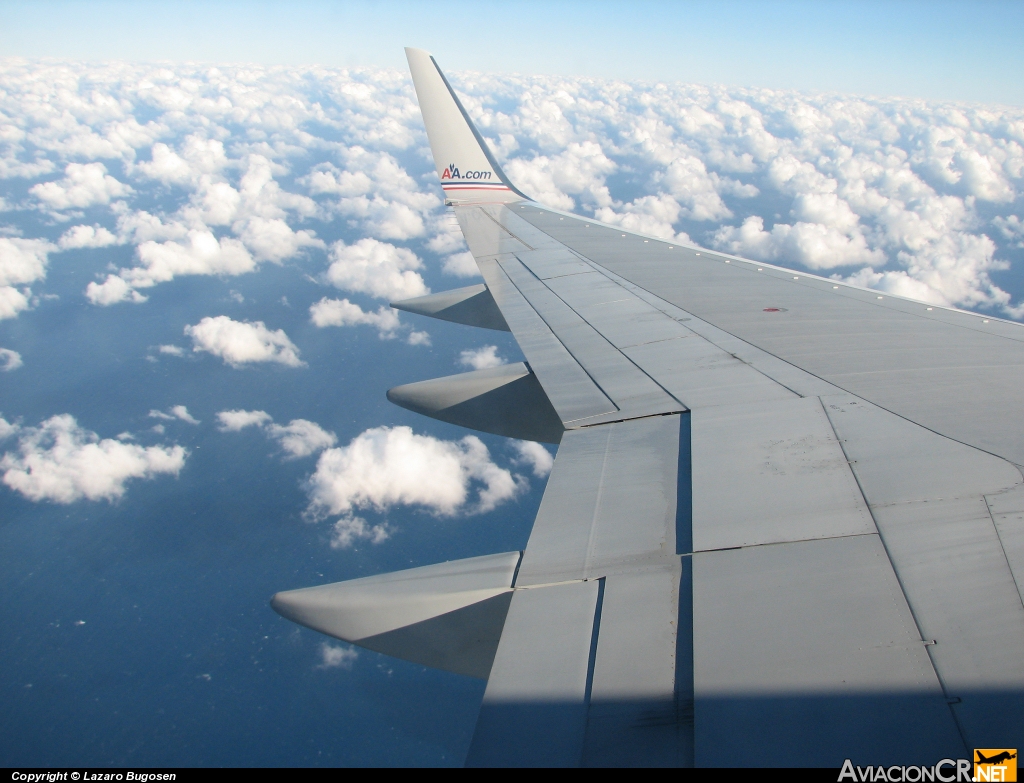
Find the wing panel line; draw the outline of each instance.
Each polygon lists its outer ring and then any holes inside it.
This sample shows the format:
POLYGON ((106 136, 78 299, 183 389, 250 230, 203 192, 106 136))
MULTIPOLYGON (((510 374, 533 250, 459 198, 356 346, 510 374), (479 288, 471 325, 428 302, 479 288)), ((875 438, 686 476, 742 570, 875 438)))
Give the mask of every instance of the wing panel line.
MULTIPOLYGON (((644 415, 656 413, 687 410, 683 404, 596 329, 581 315, 551 289, 527 267, 516 259, 516 264, 547 294, 553 297, 596 337, 600 339, 607 348, 610 355, 614 354, 621 357, 644 378, 646 379, 672 402, 676 403, 679 407, 660 409, 656 411, 647 409, 643 410, 644 415)), ((623 412, 628 412, 628 408, 624 405, 629 398, 616 399, 609 390, 606 383, 602 383, 586 366, 583 360, 573 348, 562 339, 550 319, 534 302, 535 296, 531 297, 506 266, 511 265, 510 261, 498 261, 501 267, 510 281, 552 332, 558 338, 580 366, 586 371, 597 387, 623 412)))
MULTIPOLYGON (((911 601, 903 578, 896 567, 890 548, 879 526, 871 503, 865 491, 860 477, 855 470, 850 470, 852 475, 874 525, 881 545, 909 611, 921 640, 925 642, 925 636, 922 630, 921 623, 914 605, 911 601)), ((965 747, 971 747, 964 728, 952 706, 950 692, 946 681, 936 664, 930 645, 926 645, 926 654, 945 698, 956 729, 965 747)), ((848 462, 851 458, 844 441, 836 430, 823 401, 819 396, 818 401, 833 433, 848 462)))

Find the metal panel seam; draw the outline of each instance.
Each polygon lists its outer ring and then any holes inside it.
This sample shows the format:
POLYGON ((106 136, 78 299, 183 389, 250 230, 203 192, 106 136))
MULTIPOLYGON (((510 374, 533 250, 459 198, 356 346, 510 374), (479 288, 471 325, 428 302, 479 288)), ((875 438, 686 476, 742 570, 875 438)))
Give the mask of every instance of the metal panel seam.
POLYGON ((693 553, 693 511, 692 498, 693 494, 692 457, 692 423, 689 410, 680 414, 679 431, 679 440, 677 452, 676 515, 675 522, 676 554, 693 553))
MULTIPOLYGON (((582 421, 588 418, 611 414, 622 410, 609 396, 586 368, 577 360, 575 356, 553 330, 545 319, 532 305, 512 279, 502 267, 498 256, 494 258, 494 267, 503 277, 506 282, 513 288, 525 304, 537 317, 551 336, 566 352, 572 360, 604 398, 616 410, 562 422, 565 426, 574 421, 582 421)), ((512 334, 518 345, 519 339, 513 330, 512 334)), ((530 369, 537 374, 539 380, 541 375, 530 369)), ((530 367, 529 362, 525 364, 530 367)))
MULTIPOLYGON (((609 427, 605 436, 606 438, 600 476, 598 480, 597 491, 594 507, 594 512, 590 522, 587 546, 583 565, 584 579, 591 578, 590 565, 593 559, 593 552, 596 541, 595 536, 596 522, 604 492, 605 476, 607 472, 611 442, 614 430, 609 427)), ((603 595, 604 584, 603 577, 601 577, 601 590, 598 601, 603 595)))
MULTIPOLYGON (((536 248, 514 233, 505 226, 487 211, 483 209, 479 209, 479 211, 497 225, 499 228, 510 236, 518 241, 529 249, 529 251, 536 251, 536 248)), ((547 233, 542 231, 542 233, 547 233)))
MULTIPOLYGON (((515 288, 518 294, 544 324, 548 331, 562 346, 581 370, 585 373, 594 385, 617 411, 622 411, 622 409, 584 365, 579 360, 573 352, 558 335, 541 313, 537 310, 512 278, 502 266, 500 261, 496 260, 495 264, 511 286, 515 288)), ((586 419, 576 419, 563 423, 567 425, 574 421, 581 421, 586 419)), ((595 414, 594 417, 599 416, 607 414, 595 414)), ((529 270, 516 259, 525 269, 529 270)))
MULTIPOLYGON (((681 323, 680 319, 675 318, 660 305, 664 304, 687 314, 687 320, 706 324, 711 328, 716 329, 750 347, 776 359, 799 371, 837 388, 841 388, 832 383, 733 334, 679 307, 668 302, 649 290, 629 281, 588 258, 577 253, 582 261, 591 265, 594 270, 627 290, 632 290, 627 286, 631 286, 639 292, 638 297, 672 320, 681 323)), ((683 326, 693 334, 749 367, 774 383, 786 389, 798 397, 806 396, 720 345, 711 338, 700 333, 689 326, 683 326)))
MULTIPOLYGON (((588 661, 588 666, 584 698, 584 703, 586 711, 586 719, 584 729, 584 738, 589 727, 590 707, 598 647, 606 580, 604 576, 598 580, 598 593, 594 615, 592 635, 588 661)), ((579 766, 583 766, 584 755, 586 750, 586 742, 585 739, 582 747, 579 766)))
POLYGON ((935 662, 931 649, 931 645, 927 644, 917 614, 908 594, 902 577, 895 565, 891 553, 857 473, 852 467, 854 463, 845 449, 844 442, 836 430, 823 400, 818 396, 817 398, 836 439, 846 459, 848 467, 857 485, 859 491, 874 525, 889 563, 903 596, 918 633, 918 637, 925 646, 925 650, 943 694, 950 714, 965 747, 971 747, 964 729, 953 707, 949 690, 945 681, 935 662))
POLYGON ((515 567, 512 578, 510 588, 515 588, 519 570, 523 560, 524 550, 520 550, 519 554, 519 558, 515 567))
POLYGON ((675 676, 674 691, 677 722, 684 737, 684 750, 685 756, 682 760, 683 766, 695 767, 695 693, 694 648, 693 560, 683 557, 680 561, 680 579, 677 596, 677 611, 675 676))
POLYGON ((734 546, 710 548, 677 554, 683 557, 688 557, 698 554, 759 548, 764 547, 783 546, 798 543, 807 543, 879 535, 877 532, 862 532, 860 533, 849 533, 813 538, 794 538, 781 541, 767 541, 762 543, 746 544, 734 546))
MULTIPOLYGON (((516 259, 525 270, 531 275, 548 291, 567 307, 584 323, 594 331, 598 335, 608 343, 608 346, 614 351, 620 354, 642 374, 650 379, 654 385, 661 389, 669 398, 679 404, 683 410, 688 410, 686 406, 672 394, 653 377, 642 368, 620 349, 617 347, 591 323, 580 313, 567 302, 555 291, 545 284, 543 280, 536 275, 529 267, 517 259, 516 259)), ((548 326, 551 329, 550 325, 541 313, 535 310, 548 326)), ((598 387, 611 399, 607 392, 598 384, 598 387)), ((524 297, 526 298, 521 289, 517 288, 524 297)), ((572 354, 572 352, 566 345, 566 349, 572 354)), ((584 365, 577 360, 581 367, 584 365)), ((617 408, 622 409, 615 402, 617 408)), ((552 333, 557 335, 552 328, 552 333)), ((665 313, 666 317, 672 318, 665 313)), ((599 275, 603 273, 598 270, 599 275)), ((575 353, 572 357, 576 358, 575 353)), ((514 280, 512 285, 515 285, 514 280)), ((614 283, 617 281, 611 281, 614 283)), ((510 275, 509 278, 511 280, 510 275)))
POLYGON ((1021 601, 1022 607, 1024 607, 1024 595, 1021 591, 1021 584, 1017 581, 1017 577, 1011 564, 1003 541, 998 526, 995 521, 988 495, 984 495, 983 497, 998 541, 1006 562, 1008 570, 1013 580, 1018 592, 1018 597, 1021 601))

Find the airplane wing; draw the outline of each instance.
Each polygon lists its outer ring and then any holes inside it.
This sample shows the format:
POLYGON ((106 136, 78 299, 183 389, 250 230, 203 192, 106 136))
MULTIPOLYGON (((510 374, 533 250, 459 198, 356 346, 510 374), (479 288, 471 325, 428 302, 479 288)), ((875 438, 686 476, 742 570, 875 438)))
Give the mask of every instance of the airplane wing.
POLYGON ((278 594, 274 608, 300 623, 382 652, 488 679, 467 763, 471 765, 840 766, 846 757, 863 764, 932 764, 943 758, 970 758, 973 747, 1015 747, 1024 732, 1024 478, 1024 327, 1016 323, 923 303, 627 231, 543 206, 520 193, 501 171, 432 56, 411 48, 407 54, 442 186, 487 284, 394 304, 423 315, 512 332, 527 362, 397 387, 390 400, 436 418, 493 433, 560 443, 555 462, 526 550, 278 594))

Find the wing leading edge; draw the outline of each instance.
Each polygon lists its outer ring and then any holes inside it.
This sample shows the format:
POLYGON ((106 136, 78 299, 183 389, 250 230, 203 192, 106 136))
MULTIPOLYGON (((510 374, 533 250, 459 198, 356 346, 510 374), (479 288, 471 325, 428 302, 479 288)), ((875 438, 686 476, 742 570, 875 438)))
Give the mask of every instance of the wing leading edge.
MULTIPOLYGON (((505 177, 432 57, 416 49, 407 51, 439 177, 487 285, 395 306, 465 324, 510 329, 528 361, 486 378, 474 373, 392 389, 390 399, 436 418, 504 435, 561 442, 528 545, 511 573, 486 577, 486 598, 466 590, 461 565, 445 564, 429 601, 386 590, 395 629, 413 615, 418 632, 392 631, 389 653, 489 679, 467 764, 530 765, 839 766, 845 757, 881 764, 965 756, 971 747, 1014 746, 1024 727, 1024 608, 1019 587, 1024 573, 1024 428, 1015 412, 1024 375, 1024 330, 1020 325, 923 304, 693 247, 673 244, 544 207, 527 199, 505 177), (488 172, 501 188, 449 187, 453 169, 488 172)), ((360 644, 352 628, 368 593, 356 581, 333 586, 319 619, 293 612, 299 622, 360 644)), ((302 593, 275 596, 275 609, 302 593)), ((407 581, 401 572, 374 579, 407 581)))

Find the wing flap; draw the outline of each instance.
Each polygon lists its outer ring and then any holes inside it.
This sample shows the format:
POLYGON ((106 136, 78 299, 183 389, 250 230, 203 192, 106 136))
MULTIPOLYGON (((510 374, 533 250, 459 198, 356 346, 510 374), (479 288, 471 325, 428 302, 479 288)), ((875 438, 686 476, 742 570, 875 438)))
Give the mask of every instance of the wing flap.
POLYGON ((580 765, 586 728, 588 675, 600 586, 598 581, 579 582, 515 591, 492 666, 466 765, 476 767, 572 767, 580 765))
POLYGON ((986 496, 986 500, 1018 589, 1018 593, 1024 598, 1024 535, 1024 486, 1018 486, 1012 490, 986 496))
POLYGON ((673 557, 676 553, 678 463, 683 416, 675 415, 647 418, 567 431, 563 437, 517 578, 517 586, 608 576, 673 557))
MULTIPOLYGON (((468 763, 475 765, 543 766, 672 765, 692 760, 692 722, 677 711, 677 640, 681 563, 676 551, 678 456, 684 414, 639 419, 565 432, 516 582, 511 605, 495 658, 468 763)), ((684 666, 683 685, 692 680, 684 666)))
POLYGON ((595 767, 618 766, 667 767, 691 766, 693 762, 692 699, 688 698, 687 686, 691 679, 687 636, 690 628, 678 622, 682 563, 676 558, 658 567, 604 578, 598 640, 594 661, 582 765, 595 767), (682 693, 676 694, 677 680, 683 685, 682 693))

